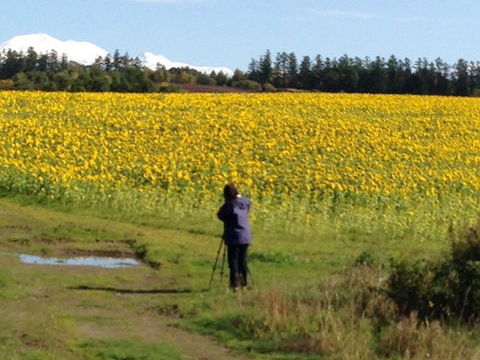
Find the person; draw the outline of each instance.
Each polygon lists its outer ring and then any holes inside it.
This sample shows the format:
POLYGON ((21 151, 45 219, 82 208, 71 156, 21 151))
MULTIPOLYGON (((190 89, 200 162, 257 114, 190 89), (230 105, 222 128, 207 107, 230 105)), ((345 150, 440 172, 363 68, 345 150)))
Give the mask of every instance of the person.
POLYGON ((247 260, 247 255, 248 247, 252 241, 252 236, 248 218, 251 206, 250 200, 241 196, 236 188, 233 184, 228 184, 224 187, 223 194, 225 202, 218 211, 217 216, 224 224, 223 240, 227 249, 228 262, 230 273, 229 279, 231 289, 235 291, 247 287, 247 275, 248 271, 247 260))

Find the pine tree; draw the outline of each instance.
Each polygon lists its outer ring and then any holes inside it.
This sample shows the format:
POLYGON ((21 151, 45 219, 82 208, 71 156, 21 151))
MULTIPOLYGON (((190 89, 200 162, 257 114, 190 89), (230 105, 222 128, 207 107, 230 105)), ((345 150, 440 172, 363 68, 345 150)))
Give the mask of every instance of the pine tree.
POLYGON ((272 81, 272 73, 273 71, 271 55, 270 50, 267 50, 264 56, 261 57, 259 63, 259 79, 261 83, 271 83, 272 81))
POLYGON ((309 56, 304 56, 300 65, 299 74, 299 80, 301 88, 306 89, 312 89, 314 85, 313 84, 312 64, 311 59, 309 56))
POLYGON ((296 88, 298 84, 298 65, 297 58, 294 52, 291 52, 288 56, 288 86, 294 88, 296 88))

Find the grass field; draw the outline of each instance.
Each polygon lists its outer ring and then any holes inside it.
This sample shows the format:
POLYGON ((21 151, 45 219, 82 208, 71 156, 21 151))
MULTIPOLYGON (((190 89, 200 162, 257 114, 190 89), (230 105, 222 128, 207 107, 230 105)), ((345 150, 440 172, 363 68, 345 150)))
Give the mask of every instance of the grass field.
MULTIPOLYGON (((202 269, 201 276, 191 277, 186 265, 176 267, 173 259, 183 253, 179 245, 182 241, 198 248, 213 248, 217 246, 201 236, 106 221, 90 217, 72 215, 30 206, 21 206, 6 200, 0 200, 1 223, 0 228, 0 294, 2 325, 0 332, 0 353, 3 359, 186 359, 190 358, 233 359, 229 352, 208 338, 198 336, 171 326, 179 319, 179 306, 187 308, 202 303, 206 293, 208 266, 187 264, 202 269), (84 267, 63 267, 21 264, 16 254, 24 253, 64 257, 70 254, 86 253, 100 255, 117 251, 124 256, 135 256, 138 246, 151 243, 166 249, 153 258, 161 264, 161 270, 156 270, 146 265, 133 268, 107 269, 84 267)), ((225 297, 225 288, 218 291, 225 297)))
POLYGON ((469 228, 476 225, 480 209, 480 103, 477 99, 395 96, 304 94, 246 95, 212 94, 154 95, 5 93, 0 95, 0 315, 5 324, 0 331, 0 353, 10 359, 284 359, 480 359, 476 326, 444 321, 423 322, 414 315, 403 317, 385 293, 391 259, 442 259, 454 240, 464 239, 469 228), (215 219, 222 187, 228 181, 234 181, 253 202, 252 221, 254 243, 250 250, 251 290, 232 294, 217 272, 212 290, 207 289, 221 234, 221 223, 215 219), (140 257, 144 265, 135 268, 109 269, 25 265, 14 255, 23 253, 53 257, 97 254, 140 257))
POLYGON ((310 359, 381 359, 392 358, 477 359, 479 352, 476 327, 448 326, 435 322, 425 326, 415 318, 398 319, 378 333, 378 314, 393 312, 387 299, 364 292, 372 286, 382 286, 384 273, 376 269, 354 266, 354 255, 371 246, 364 243, 355 248, 333 242, 312 248, 310 243, 300 241, 293 248, 288 241, 260 242, 251 249, 250 264, 254 284, 249 291, 238 293, 227 292, 226 277, 221 280, 217 271, 211 291, 207 288, 218 244, 218 237, 127 223, 29 205, 20 205, 16 202, 1 198, 0 251, 0 314, 3 324, 0 334, 0 353, 7 359, 310 359), (116 251, 123 256, 140 256, 147 264, 136 268, 108 269, 21 264, 15 254, 24 253, 64 257, 70 254, 112 254, 116 251), (207 335, 213 335, 219 343, 213 341, 207 335))

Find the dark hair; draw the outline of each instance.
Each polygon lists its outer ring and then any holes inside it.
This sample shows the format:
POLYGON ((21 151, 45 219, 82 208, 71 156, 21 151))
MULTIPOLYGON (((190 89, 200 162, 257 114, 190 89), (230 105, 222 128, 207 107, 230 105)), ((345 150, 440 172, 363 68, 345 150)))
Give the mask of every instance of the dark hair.
POLYGON ((224 188, 223 193, 225 200, 226 201, 230 201, 235 199, 239 193, 235 186, 232 184, 226 184, 224 188))

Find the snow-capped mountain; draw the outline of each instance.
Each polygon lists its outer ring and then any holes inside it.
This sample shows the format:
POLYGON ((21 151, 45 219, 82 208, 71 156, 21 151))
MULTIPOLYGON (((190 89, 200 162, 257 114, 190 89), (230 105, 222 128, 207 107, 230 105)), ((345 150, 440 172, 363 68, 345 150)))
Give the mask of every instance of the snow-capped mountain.
MULTIPOLYGON (((36 52, 42 54, 48 53, 55 49, 59 56, 66 54, 69 60, 85 65, 89 65, 95 62, 98 57, 105 57, 108 53, 106 50, 90 42, 81 42, 69 40, 63 41, 55 38, 47 34, 31 34, 27 35, 16 36, 0 44, 0 52, 5 51, 9 49, 26 53, 29 47, 33 47, 36 52)), ((175 67, 188 67, 206 73, 223 71, 225 74, 232 75, 233 71, 226 67, 195 66, 180 62, 172 61, 161 55, 156 55, 150 52, 145 52, 139 56, 145 66, 155 71, 157 64, 163 65, 168 69, 175 67)))
POLYGON ((145 52, 140 58, 145 66, 153 70, 155 70, 158 64, 164 65, 167 70, 171 68, 180 67, 188 67, 204 73, 211 73, 213 70, 217 73, 221 71, 225 74, 229 75, 233 75, 233 71, 226 67, 197 66, 191 65, 185 63, 172 61, 165 57, 161 55, 156 55, 150 52, 145 52))
POLYGON ((29 47, 33 47, 36 52, 42 54, 48 53, 55 49, 60 58, 65 53, 69 60, 85 65, 93 64, 99 56, 103 57, 107 55, 107 51, 89 42, 79 42, 70 40, 66 41, 62 41, 46 34, 32 34, 30 35, 26 35, 16 36, 0 44, 0 52, 9 49, 26 53, 29 47))

